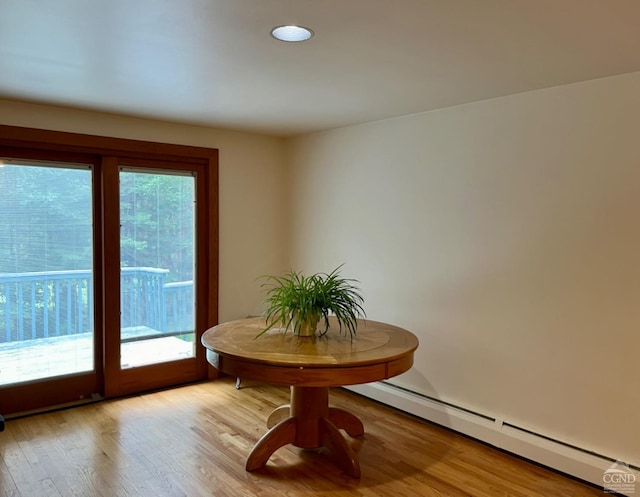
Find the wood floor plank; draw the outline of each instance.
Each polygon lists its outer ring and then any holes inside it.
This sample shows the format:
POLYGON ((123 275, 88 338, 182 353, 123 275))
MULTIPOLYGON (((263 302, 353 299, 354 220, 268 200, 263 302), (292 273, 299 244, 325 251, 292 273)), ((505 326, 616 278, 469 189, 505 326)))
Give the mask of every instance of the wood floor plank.
POLYGON ((271 411, 289 400, 287 388, 251 383, 236 391, 233 378, 218 380, 7 421, 6 431, 0 434, 0 497, 80 496, 129 497, 190 497, 361 496, 537 497, 602 496, 600 490, 491 448, 445 429, 404 414, 344 390, 331 390, 331 405, 357 414, 365 425, 365 436, 354 439, 348 438, 350 445, 359 457, 362 475, 358 480, 346 476, 322 453, 286 446, 276 451, 263 469, 250 473, 245 471, 245 461, 254 444, 266 431, 266 421, 271 411))

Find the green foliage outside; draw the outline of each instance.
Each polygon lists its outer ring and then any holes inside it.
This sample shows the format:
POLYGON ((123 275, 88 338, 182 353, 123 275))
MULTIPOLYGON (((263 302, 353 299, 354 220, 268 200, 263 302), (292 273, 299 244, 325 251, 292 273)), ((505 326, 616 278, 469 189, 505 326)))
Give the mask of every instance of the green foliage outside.
MULTIPOLYGON (((82 167, 51 167, 39 165, 16 165, 9 163, 0 166, 0 279, 3 274, 90 270, 93 266, 93 199, 92 171, 82 167)), ((145 267, 168 269, 165 283, 193 280, 194 242, 194 177, 188 176, 124 171, 120 175, 121 267, 145 267)), ((67 324, 54 321, 54 307, 58 305, 58 315, 67 321, 78 314, 79 306, 84 307, 81 313, 83 322, 70 325, 75 329, 88 329, 89 299, 88 279, 68 280, 60 285, 44 276, 36 282, 23 284, 22 289, 15 283, 0 283, 0 336, 7 325, 15 338, 16 323, 21 319, 29 329, 34 318, 39 337, 46 317, 51 329, 57 326, 65 328, 67 324), (19 298, 22 303, 19 310, 16 306, 19 298), (7 312, 7 300, 12 304, 7 312)))
MULTIPOLYGON (((87 169, 78 169, 6 165, 0 168, 0 273, 11 273, 87 269, 92 269, 92 195, 91 172, 87 169)), ((193 178, 189 177, 125 172, 121 174, 121 262, 124 267, 152 267, 169 269, 168 282, 192 280, 193 276, 193 217, 194 209, 192 193, 193 178)))

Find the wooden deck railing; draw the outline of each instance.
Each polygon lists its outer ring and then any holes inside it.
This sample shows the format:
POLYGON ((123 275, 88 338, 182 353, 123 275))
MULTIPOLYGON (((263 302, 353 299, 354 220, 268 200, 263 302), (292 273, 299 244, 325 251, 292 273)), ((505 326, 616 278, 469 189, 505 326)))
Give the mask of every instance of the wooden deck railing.
MULTIPOLYGON (((93 308, 92 273, 88 270, 71 270, 27 273, 0 273, 0 343, 93 332, 93 308)), ((160 332, 193 332, 193 281, 166 283, 168 269, 137 267, 121 269, 121 328, 126 329, 142 327, 160 332)))

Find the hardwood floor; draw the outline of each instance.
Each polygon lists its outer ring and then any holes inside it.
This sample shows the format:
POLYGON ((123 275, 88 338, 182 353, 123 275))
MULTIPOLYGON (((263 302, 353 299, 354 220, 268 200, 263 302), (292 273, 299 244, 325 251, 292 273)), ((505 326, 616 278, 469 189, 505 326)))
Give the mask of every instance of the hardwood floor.
POLYGON ((360 458, 362 477, 358 480, 347 477, 323 454, 287 446, 276 451, 264 469, 249 474, 244 470, 245 459, 253 445, 266 430, 265 421, 272 409, 288 401, 288 389, 248 382, 239 390, 234 389, 234 379, 224 378, 210 382, 17 419, 7 420, 6 430, 0 434, 0 495, 4 497, 77 496, 195 497, 346 496, 467 496, 480 497, 513 496, 532 497, 603 496, 602 491, 503 453, 439 427, 403 414, 344 390, 331 390, 331 404, 356 413, 365 424, 365 437, 351 441, 360 458))

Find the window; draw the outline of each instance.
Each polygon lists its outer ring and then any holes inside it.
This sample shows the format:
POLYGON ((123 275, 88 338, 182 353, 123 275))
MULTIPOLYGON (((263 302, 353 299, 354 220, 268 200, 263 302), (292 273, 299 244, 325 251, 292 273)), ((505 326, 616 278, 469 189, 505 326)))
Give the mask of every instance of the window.
POLYGON ((0 339, 0 412, 7 413, 100 396, 114 396, 204 378, 208 368, 199 340, 202 333, 217 322, 217 150, 0 126, 0 339))

